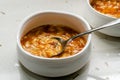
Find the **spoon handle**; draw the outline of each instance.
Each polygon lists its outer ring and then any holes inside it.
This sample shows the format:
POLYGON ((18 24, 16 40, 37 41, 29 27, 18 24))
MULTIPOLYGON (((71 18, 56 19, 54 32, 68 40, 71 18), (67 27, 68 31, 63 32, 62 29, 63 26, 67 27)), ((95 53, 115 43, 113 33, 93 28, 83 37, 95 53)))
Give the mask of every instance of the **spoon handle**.
POLYGON ((91 33, 102 29, 110 27, 115 27, 112 25, 120 24, 120 19, 119 19, 112 21, 99 27, 95 28, 92 29, 84 32, 76 35, 76 36, 71 37, 68 41, 70 41, 74 39, 83 35, 91 33))
POLYGON ((115 27, 112 25, 120 24, 120 19, 119 19, 112 21, 99 27, 89 30, 88 32, 92 32, 106 28, 111 27, 115 27))

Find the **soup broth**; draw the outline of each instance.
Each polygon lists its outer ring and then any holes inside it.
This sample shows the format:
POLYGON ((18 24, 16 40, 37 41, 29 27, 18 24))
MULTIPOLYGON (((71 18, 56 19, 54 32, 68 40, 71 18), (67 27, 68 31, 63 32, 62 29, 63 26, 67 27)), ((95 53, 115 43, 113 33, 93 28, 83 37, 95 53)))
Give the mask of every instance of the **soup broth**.
POLYGON ((98 11, 109 16, 115 17, 116 18, 120 18, 120 0, 92 0, 91 3, 92 7, 98 11))
MULTIPOLYGON (((21 44, 24 49, 32 54, 37 56, 49 58, 54 58, 52 57, 55 53, 56 55, 61 49, 61 44, 56 40, 51 38, 54 37, 59 37, 65 40, 66 40, 75 35, 79 33, 77 32, 72 29, 67 27, 68 26, 60 25, 43 25, 41 26, 40 26, 31 30, 21 38, 21 44)), ((64 53, 58 56, 55 56, 55 58, 61 58, 70 56, 76 54, 80 51, 82 50, 86 43, 86 39, 85 41, 84 37, 81 37, 77 38, 70 42, 67 46, 64 52, 62 52, 64 53)))

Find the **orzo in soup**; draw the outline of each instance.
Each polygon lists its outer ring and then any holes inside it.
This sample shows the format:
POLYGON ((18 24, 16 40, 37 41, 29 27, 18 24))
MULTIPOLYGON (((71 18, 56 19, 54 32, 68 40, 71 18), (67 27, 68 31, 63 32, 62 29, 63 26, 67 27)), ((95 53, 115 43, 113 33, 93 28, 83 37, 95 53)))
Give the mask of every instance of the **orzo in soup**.
POLYGON ((92 7, 98 11, 102 13, 116 18, 120 18, 120 0, 92 0, 91 3, 92 7))
MULTIPOLYGON (((54 36, 59 37, 65 39, 65 40, 79 33, 77 32, 72 29, 62 25, 43 25, 41 26, 40 26, 31 30, 21 38, 21 43, 23 48, 27 51, 34 55, 42 57, 51 58, 52 58, 53 55, 58 53, 61 49, 61 44, 56 40, 51 38, 54 37, 56 37, 54 36)), ((64 53, 58 56, 53 57, 55 58, 61 58, 70 56, 75 54, 82 50, 86 43, 86 39, 85 41, 84 37, 81 37, 77 38, 70 42, 67 46, 64 52, 62 52, 64 53)))

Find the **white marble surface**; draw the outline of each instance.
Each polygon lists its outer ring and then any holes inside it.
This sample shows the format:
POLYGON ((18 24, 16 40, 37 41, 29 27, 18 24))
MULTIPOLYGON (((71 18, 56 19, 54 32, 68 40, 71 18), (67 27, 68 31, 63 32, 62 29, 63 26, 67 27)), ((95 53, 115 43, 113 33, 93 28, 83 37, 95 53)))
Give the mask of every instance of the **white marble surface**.
MULTIPOLYGON (((89 17, 88 12, 87 14, 84 6, 85 0, 0 0, 0 80, 54 80, 54 79, 58 80, 58 79, 58 78, 47 78, 35 75, 36 74, 31 73, 25 69, 21 67, 17 60, 17 57, 16 52, 17 54, 16 47, 16 37, 20 22, 28 15, 32 13, 37 11, 48 10, 59 10, 71 12, 78 14, 84 17, 84 16, 88 16, 89 19, 89 17)), ((120 38, 116 38, 107 36, 100 33, 94 33, 92 37, 92 54, 91 59, 88 65, 87 65, 81 70, 75 74, 65 77, 60 78, 59 79, 64 80, 108 80, 120 80, 120 38)))

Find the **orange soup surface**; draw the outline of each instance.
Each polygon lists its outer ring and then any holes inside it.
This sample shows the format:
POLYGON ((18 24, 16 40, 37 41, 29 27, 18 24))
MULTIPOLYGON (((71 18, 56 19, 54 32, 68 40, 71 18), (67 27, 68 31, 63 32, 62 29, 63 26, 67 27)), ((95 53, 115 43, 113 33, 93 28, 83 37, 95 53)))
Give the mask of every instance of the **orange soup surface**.
POLYGON ((120 0, 92 0, 91 4, 93 7, 95 9, 100 12, 105 14, 116 18, 120 18, 120 0))
MULTIPOLYGON (((41 26, 40 26, 36 28, 33 29, 26 34, 21 38, 21 44, 24 49, 34 55, 42 57, 51 58, 52 58, 52 56, 58 53, 61 49, 61 44, 56 40, 51 38, 54 37, 59 37, 65 40, 66 40, 75 35, 79 33, 77 32, 72 29, 62 25, 43 25, 41 26)), ((53 56, 56 58, 61 58, 73 55, 77 53, 82 50, 86 43, 86 40, 82 37, 78 37, 80 38, 77 38, 70 42, 67 46, 64 52, 62 52, 64 53, 58 56, 53 56)))

